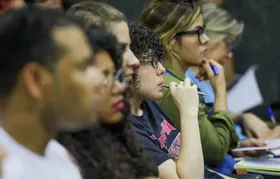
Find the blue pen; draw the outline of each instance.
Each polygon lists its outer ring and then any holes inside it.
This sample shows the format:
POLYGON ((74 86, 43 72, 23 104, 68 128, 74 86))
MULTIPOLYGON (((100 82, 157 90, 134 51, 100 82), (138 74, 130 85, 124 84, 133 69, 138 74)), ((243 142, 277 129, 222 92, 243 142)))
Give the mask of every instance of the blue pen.
POLYGON ((213 71, 215 76, 219 75, 219 70, 216 66, 212 65, 210 65, 212 70, 213 71))
POLYGON ((273 124, 277 124, 276 123, 275 117, 273 111, 271 107, 269 107, 268 110, 269 115, 271 120, 273 124))

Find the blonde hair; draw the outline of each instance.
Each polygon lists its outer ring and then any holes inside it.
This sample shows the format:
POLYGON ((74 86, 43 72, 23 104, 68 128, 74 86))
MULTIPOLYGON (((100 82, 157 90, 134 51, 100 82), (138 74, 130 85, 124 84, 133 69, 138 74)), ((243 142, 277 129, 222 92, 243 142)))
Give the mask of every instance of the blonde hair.
POLYGON ((210 40, 207 47, 211 47, 228 36, 233 35, 240 39, 241 36, 244 28, 244 24, 242 22, 238 22, 230 13, 222 8, 218 5, 214 3, 202 3, 201 6, 201 11, 204 23, 206 26, 206 33, 210 40))
POLYGON ((196 19, 200 14, 200 7, 196 3, 191 0, 153 0, 143 9, 140 20, 143 24, 152 29, 159 37, 161 42, 164 46, 166 50, 167 56, 170 56, 172 52, 166 48, 168 45, 178 32, 186 31, 190 26, 194 23, 196 19))
POLYGON ((109 26, 110 22, 117 22, 126 21, 124 14, 119 11, 115 8, 107 4, 99 2, 88 0, 76 4, 69 8, 67 11, 68 14, 71 14, 81 18, 84 22, 84 26, 88 28, 94 27, 101 28, 105 28, 106 31, 110 31, 109 26))

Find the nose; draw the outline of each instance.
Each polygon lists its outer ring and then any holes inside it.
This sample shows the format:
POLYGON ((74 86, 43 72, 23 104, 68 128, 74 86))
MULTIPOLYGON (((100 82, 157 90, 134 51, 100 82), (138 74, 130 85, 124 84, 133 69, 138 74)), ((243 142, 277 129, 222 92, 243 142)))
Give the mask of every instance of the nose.
POLYGON ((139 65, 139 61, 132 51, 131 50, 130 48, 129 48, 127 53, 126 53, 124 57, 124 61, 125 65, 124 68, 133 69, 137 68, 139 65))
POLYGON ((157 70, 159 76, 164 74, 166 70, 160 62, 158 69, 157 70))
POLYGON ((209 41, 209 38, 206 34, 205 32, 203 35, 202 33, 201 39, 201 43, 202 45, 206 45, 209 41))
POLYGON ((112 95, 116 95, 123 94, 125 90, 125 85, 124 85, 117 80, 115 80, 112 87, 112 95))

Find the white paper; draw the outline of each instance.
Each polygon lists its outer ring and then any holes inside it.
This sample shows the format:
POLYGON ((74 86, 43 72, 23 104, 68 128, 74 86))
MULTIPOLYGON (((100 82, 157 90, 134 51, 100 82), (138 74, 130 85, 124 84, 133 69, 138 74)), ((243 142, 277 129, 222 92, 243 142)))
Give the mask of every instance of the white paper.
POLYGON ((247 172, 251 173, 255 173, 264 175, 275 176, 280 176, 280 173, 278 172, 273 172, 265 171, 255 170, 247 169, 246 168, 247 172))
POLYGON ((234 149, 232 150, 233 152, 244 151, 260 150, 268 150, 280 148, 280 139, 275 139, 271 140, 268 140, 264 142, 268 145, 264 147, 247 147, 234 149))
POLYGON ((252 108, 262 104, 263 102, 263 98, 260 91, 255 75, 255 72, 257 68, 254 64, 246 72, 239 80, 235 86, 229 91, 227 95, 227 99, 228 107, 229 111, 238 114, 240 114, 252 108))
POLYGON ((235 166, 235 168, 245 168, 262 170, 262 169, 264 170, 280 172, 280 159, 278 158, 252 158, 250 159, 245 159, 244 161, 238 162, 235 166))
POLYGON ((280 147, 279 149, 275 149, 271 151, 274 155, 279 156, 280 156, 280 147))

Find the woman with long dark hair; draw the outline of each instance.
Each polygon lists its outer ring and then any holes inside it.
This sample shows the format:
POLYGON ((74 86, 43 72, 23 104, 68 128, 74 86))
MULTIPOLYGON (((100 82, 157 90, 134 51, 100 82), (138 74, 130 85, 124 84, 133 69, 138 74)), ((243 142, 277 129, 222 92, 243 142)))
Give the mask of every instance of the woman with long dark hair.
POLYGON ((108 86, 107 98, 106 102, 110 101, 117 96, 123 96, 122 100, 116 104, 101 104, 99 111, 100 119, 100 123, 87 130, 74 133, 61 133, 58 139, 70 152, 75 157, 85 179, 92 179, 96 178, 109 179, 134 179, 151 177, 152 178, 157 177, 158 173, 157 168, 145 154, 138 141, 134 130, 129 119, 130 107, 124 96, 124 89, 123 85, 124 79, 121 68, 122 62, 122 51, 114 37, 104 32, 97 30, 89 30, 87 33, 95 54, 96 66, 104 70, 104 74, 112 75, 107 79, 112 79, 113 74, 113 70, 106 67, 104 63, 107 54, 110 57, 116 69, 115 77, 113 78, 114 84, 108 86), (115 123, 111 121, 120 121, 115 123), (113 105, 113 109, 109 107, 113 105))

